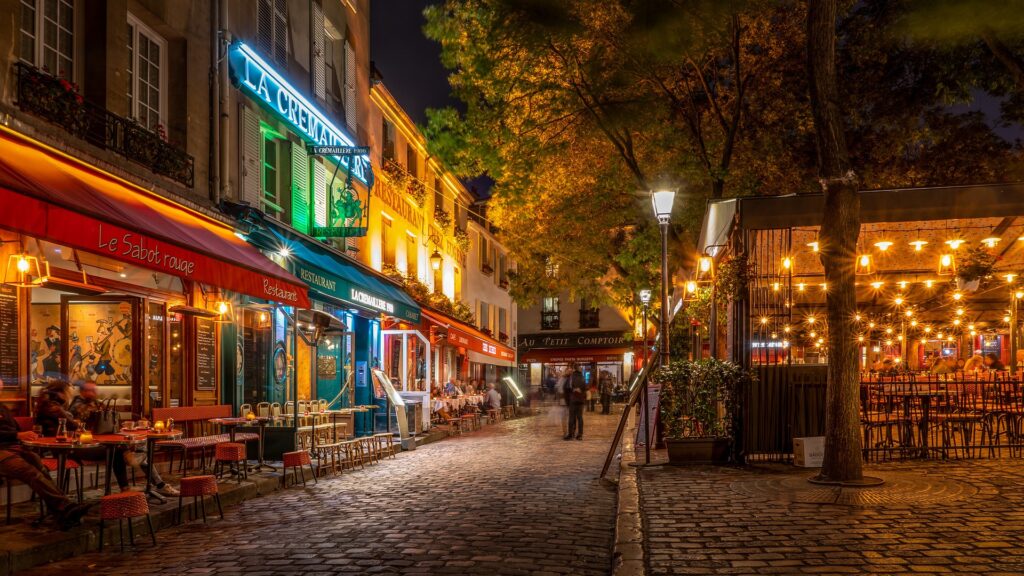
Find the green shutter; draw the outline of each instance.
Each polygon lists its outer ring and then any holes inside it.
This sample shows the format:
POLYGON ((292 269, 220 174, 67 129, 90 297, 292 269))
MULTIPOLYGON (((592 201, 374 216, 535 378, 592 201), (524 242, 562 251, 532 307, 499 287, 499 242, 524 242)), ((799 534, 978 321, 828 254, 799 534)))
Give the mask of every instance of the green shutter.
POLYGON ((303 144, 291 142, 292 168, 292 226, 297 230, 304 233, 310 233, 310 205, 309 182, 309 158, 303 144))

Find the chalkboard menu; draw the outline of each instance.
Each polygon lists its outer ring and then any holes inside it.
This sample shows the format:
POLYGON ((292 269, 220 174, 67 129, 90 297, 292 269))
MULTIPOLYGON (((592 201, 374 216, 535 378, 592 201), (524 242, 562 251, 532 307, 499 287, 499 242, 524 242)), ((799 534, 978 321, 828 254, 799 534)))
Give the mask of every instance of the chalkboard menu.
POLYGON ((216 352, 216 329, 213 320, 202 318, 196 318, 196 370, 197 374, 196 381, 196 390, 216 390, 217 361, 216 352))
POLYGON ((0 378, 5 386, 15 387, 19 385, 18 354, 18 299, 17 288, 6 284, 0 284, 0 378))

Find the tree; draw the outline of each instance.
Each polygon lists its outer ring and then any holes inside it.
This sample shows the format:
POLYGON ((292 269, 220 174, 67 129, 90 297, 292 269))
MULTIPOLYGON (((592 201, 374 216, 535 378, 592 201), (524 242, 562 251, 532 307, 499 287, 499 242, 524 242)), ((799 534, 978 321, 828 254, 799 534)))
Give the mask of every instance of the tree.
POLYGON ((825 452, 819 481, 854 482, 863 479, 859 411, 859 381, 858 350, 854 317, 856 313, 855 266, 856 249, 860 226, 859 180, 851 167, 842 116, 836 66, 836 44, 837 0, 810 0, 807 18, 807 56, 811 108, 814 119, 820 180, 824 196, 824 211, 819 236, 821 257, 829 290, 826 300, 829 327, 826 408, 825 452))

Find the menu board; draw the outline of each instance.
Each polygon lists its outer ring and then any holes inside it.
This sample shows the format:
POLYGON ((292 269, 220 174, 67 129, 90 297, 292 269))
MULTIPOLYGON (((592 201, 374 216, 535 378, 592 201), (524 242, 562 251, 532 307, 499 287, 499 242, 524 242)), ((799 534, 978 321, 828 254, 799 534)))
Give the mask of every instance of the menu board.
POLYGON ((6 284, 0 284, 0 379, 5 386, 14 387, 19 385, 18 354, 18 297, 17 288, 6 284))
POLYGON ((203 390, 212 391, 216 389, 217 362, 216 347, 216 327, 213 320, 204 318, 196 318, 196 390, 203 390))

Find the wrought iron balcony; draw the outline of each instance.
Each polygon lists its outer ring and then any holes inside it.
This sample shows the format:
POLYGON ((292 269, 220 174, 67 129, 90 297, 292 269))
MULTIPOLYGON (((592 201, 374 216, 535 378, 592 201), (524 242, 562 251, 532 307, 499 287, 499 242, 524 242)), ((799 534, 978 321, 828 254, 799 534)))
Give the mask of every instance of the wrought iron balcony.
POLYGON ((545 311, 541 313, 541 330, 556 330, 560 329, 560 312, 556 311, 553 312, 545 311))
POLYGON ((194 159, 188 154, 132 120, 121 117, 85 100, 73 84, 64 79, 53 76, 32 66, 19 62, 17 66, 17 105, 22 111, 62 127, 71 134, 96 146, 111 151, 148 168, 155 173, 165 176, 190 188, 194 187, 194 159))

